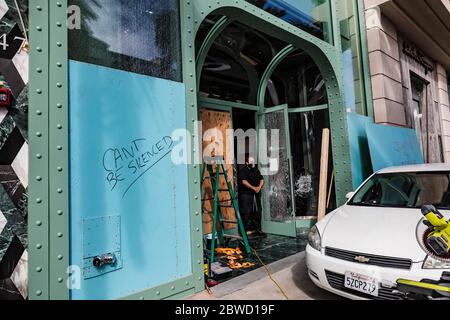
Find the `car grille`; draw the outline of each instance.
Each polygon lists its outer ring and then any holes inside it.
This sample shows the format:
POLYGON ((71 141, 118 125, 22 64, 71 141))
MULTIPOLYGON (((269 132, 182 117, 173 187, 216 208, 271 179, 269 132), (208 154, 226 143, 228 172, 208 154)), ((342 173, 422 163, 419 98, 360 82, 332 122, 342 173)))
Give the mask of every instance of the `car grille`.
POLYGON ((345 276, 340 274, 325 270, 327 280, 330 286, 334 289, 360 297, 368 299, 379 300, 401 300, 402 298, 400 294, 394 293, 395 288, 388 288, 384 287, 380 284, 379 290, 378 297, 373 296, 360 292, 346 288, 344 284, 345 282, 345 276))
POLYGON ((313 272, 315 271, 309 270, 310 275, 316 279, 319 280, 319 278, 317 274, 318 273, 313 272))
POLYGON ((387 257, 369 254, 353 252, 327 247, 325 249, 325 254, 328 256, 339 259, 367 265, 375 265, 381 267, 392 268, 403 269, 410 270, 412 265, 412 260, 408 259, 391 257, 387 257), (367 262, 361 262, 357 260, 357 257, 363 257, 369 259, 367 262))

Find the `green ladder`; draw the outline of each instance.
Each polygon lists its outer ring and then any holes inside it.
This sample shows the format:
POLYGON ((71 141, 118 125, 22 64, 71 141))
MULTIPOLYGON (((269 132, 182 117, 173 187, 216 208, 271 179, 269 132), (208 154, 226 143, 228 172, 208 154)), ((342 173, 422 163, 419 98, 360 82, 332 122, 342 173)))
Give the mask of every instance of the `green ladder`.
POLYGON ((235 194, 232 187, 231 183, 226 171, 224 158, 222 155, 217 157, 205 157, 201 179, 203 187, 206 180, 209 180, 212 188, 213 198, 205 199, 206 188, 203 188, 202 197, 202 207, 203 213, 213 213, 213 219, 211 245, 211 256, 210 263, 215 262, 215 257, 217 226, 218 221, 220 224, 220 230, 218 233, 219 242, 221 245, 225 244, 225 240, 236 239, 241 240, 244 244, 247 255, 251 255, 251 249, 243 223, 240 214, 235 194), (234 208, 235 212, 236 220, 226 220, 223 218, 221 208, 234 208), (225 223, 237 225, 241 235, 236 235, 226 234, 224 226, 225 223), (219 182, 220 176, 224 176, 226 183, 227 189, 219 189, 219 182), (212 212, 205 209, 205 201, 214 200, 213 208, 212 212), (219 200, 219 192, 228 192, 230 199, 223 200, 219 200), (216 171, 213 170, 213 163, 215 163, 216 171), (222 204, 230 202, 231 200, 231 205, 222 204), (209 176, 206 176, 206 171, 208 171, 209 176))

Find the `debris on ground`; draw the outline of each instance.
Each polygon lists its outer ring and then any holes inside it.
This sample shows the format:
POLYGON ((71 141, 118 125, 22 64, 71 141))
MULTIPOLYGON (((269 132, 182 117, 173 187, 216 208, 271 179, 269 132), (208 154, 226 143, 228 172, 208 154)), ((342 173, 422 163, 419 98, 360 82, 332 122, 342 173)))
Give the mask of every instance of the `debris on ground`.
POLYGON ((247 262, 243 262, 244 258, 244 257, 240 248, 232 249, 234 248, 218 248, 214 251, 218 254, 222 254, 225 255, 228 261, 228 265, 231 269, 235 270, 251 268, 255 266, 255 263, 247 262))

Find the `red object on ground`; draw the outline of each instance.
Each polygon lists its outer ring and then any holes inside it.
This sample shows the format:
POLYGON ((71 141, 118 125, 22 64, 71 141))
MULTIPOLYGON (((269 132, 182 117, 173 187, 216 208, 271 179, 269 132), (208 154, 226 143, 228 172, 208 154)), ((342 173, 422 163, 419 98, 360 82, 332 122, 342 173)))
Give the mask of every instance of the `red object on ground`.
POLYGON ((9 107, 11 104, 12 97, 11 90, 8 88, 0 88, 0 107, 9 107))
POLYGON ((207 286, 209 287, 213 287, 218 285, 219 283, 219 282, 212 279, 208 279, 207 282, 207 286))

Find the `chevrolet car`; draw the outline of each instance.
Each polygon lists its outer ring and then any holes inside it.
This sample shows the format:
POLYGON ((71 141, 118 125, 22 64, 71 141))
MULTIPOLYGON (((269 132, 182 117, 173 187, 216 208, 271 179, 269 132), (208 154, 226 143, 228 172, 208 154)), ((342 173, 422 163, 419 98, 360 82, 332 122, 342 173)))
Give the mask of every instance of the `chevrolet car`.
POLYGON ((439 258, 430 253, 425 244, 424 233, 427 228, 423 222, 424 218, 421 212, 422 205, 434 205, 448 220, 450 211, 450 165, 442 164, 426 164, 387 168, 377 172, 370 177, 354 192, 348 194, 346 204, 329 214, 315 225, 310 232, 306 255, 307 267, 310 278, 317 286, 341 296, 352 299, 368 299, 391 300, 404 298, 403 293, 398 291, 396 284, 399 278, 419 281, 424 279, 439 280, 445 271, 450 271, 450 256, 439 258))

